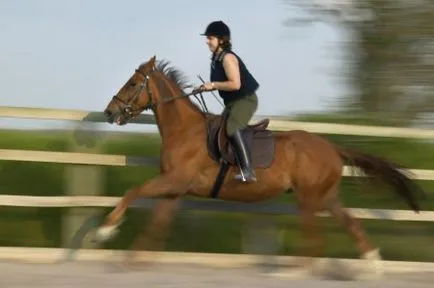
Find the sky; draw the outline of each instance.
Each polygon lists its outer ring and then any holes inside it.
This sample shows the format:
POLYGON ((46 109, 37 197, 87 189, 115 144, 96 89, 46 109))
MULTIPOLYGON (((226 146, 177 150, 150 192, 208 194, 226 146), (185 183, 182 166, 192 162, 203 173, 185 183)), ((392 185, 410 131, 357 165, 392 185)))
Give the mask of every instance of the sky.
MULTIPOLYGON (((139 64, 148 60, 154 55, 159 59, 169 60, 173 65, 183 71, 192 83, 199 86, 198 73, 207 81, 209 77, 210 53, 201 34, 212 20, 222 20, 231 28, 234 51, 241 57, 260 84, 258 115, 289 115, 299 112, 323 111, 346 91, 337 76, 342 69, 340 61, 343 52, 339 42, 343 40, 343 33, 334 26, 319 23, 301 28, 288 28, 282 24, 286 19, 300 16, 301 11, 284 5, 281 0, 218 1, 204 0, 162 0, 156 1, 140 0, 71 0, 67 1, 49 0, 0 0, 0 102, 2 106, 15 106, 72 109, 91 111, 102 111, 115 93, 131 75, 139 64)), ((32 127, 45 128, 65 125, 59 121, 14 120, 0 119, 0 127, 32 127)), ((207 104, 211 112, 219 113, 223 107, 208 93, 207 104)), ((126 127, 112 127, 117 131, 126 127)))

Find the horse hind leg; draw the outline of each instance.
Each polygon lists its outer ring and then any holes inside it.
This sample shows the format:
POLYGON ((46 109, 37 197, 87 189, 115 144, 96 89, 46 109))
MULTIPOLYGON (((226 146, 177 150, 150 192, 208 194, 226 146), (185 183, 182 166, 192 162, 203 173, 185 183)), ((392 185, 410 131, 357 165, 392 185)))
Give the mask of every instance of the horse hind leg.
POLYGON ((302 244, 299 248, 298 256, 295 265, 299 268, 307 269, 311 267, 315 259, 316 258, 321 256, 324 250, 324 239, 319 227, 317 218, 315 214, 318 210, 317 192, 318 187, 307 186, 301 187, 300 186, 295 189, 297 200, 297 205, 299 212, 299 227, 303 241, 300 243, 302 244))
POLYGON ((355 242, 360 254, 362 259, 366 260, 368 265, 366 266, 367 270, 365 272, 369 273, 369 277, 374 276, 380 276, 383 272, 381 265, 381 261, 382 259, 378 248, 375 247, 369 240, 360 224, 359 220, 354 218, 347 212, 338 199, 333 199, 335 200, 329 202, 327 209, 331 214, 346 230, 355 242))
POLYGON ((317 211, 313 205, 309 205, 305 204, 300 205, 300 226, 302 234, 307 241, 303 244, 305 244, 301 251, 303 257, 308 257, 304 259, 309 261, 306 263, 310 263, 313 258, 318 257, 322 254, 324 247, 324 239, 320 232, 315 213, 317 211))
POLYGON ((300 208, 300 222, 302 237, 308 241, 302 241, 303 245, 300 249, 299 255, 295 259, 287 268, 282 268, 268 274, 274 275, 274 276, 287 278, 294 279, 309 278, 314 272, 314 256, 318 255, 318 253, 321 241, 317 228, 317 225, 314 212, 308 209, 300 208))
POLYGON ((317 211, 317 206, 316 202, 307 199, 306 195, 311 196, 310 189, 302 188, 304 189, 295 189, 298 196, 298 205, 300 213, 299 221, 301 233, 302 238, 303 236, 302 246, 299 251, 298 256, 290 269, 282 269, 285 270, 276 274, 281 275, 286 278, 292 278, 297 279, 311 276, 315 273, 318 262, 318 258, 324 250, 324 239, 319 229, 318 220, 315 214, 317 211))

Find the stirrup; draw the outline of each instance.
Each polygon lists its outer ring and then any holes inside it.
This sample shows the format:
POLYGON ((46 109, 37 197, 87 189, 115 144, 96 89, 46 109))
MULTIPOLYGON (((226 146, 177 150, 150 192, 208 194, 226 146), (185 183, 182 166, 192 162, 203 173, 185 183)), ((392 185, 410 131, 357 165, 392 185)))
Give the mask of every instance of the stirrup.
POLYGON ((251 172, 247 172, 247 173, 241 169, 239 169, 239 174, 236 174, 234 177, 235 180, 238 180, 244 183, 249 182, 256 182, 257 180, 255 173, 253 171, 251 172))
POLYGON ((233 179, 240 181, 244 183, 251 182, 256 182, 257 180, 256 176, 254 171, 247 172, 243 170, 243 166, 237 154, 235 154, 235 158, 237 165, 238 170, 238 174, 235 175, 233 179))

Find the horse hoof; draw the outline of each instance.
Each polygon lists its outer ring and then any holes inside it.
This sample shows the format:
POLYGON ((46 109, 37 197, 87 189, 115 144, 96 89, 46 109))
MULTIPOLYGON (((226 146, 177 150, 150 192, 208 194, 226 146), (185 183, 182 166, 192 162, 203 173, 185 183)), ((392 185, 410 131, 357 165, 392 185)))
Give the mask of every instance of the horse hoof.
POLYGON ((113 226, 108 226, 102 227, 97 230, 93 239, 94 239, 94 242, 99 242, 99 243, 107 241, 114 238, 117 235, 119 231, 117 228, 119 226, 115 225, 111 225, 113 226))
POLYGON ((362 259, 364 259, 365 264, 358 278, 360 280, 369 280, 378 279, 382 277, 384 273, 384 269, 382 261, 382 258, 379 249, 375 249, 373 250, 368 252, 363 255, 362 254, 362 259))

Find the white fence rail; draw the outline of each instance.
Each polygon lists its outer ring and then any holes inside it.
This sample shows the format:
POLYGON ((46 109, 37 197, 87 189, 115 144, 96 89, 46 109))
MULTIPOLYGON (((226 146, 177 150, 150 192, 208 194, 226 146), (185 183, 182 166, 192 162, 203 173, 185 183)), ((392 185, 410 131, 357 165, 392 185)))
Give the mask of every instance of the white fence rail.
MULTIPOLYGON (((364 136, 387 137, 422 139, 434 139, 434 130, 410 128, 386 127, 359 125, 338 124, 294 121, 282 120, 282 117, 266 116, 256 117, 251 121, 255 121, 259 118, 267 117, 271 119, 269 129, 279 131, 293 129, 303 129, 311 132, 325 134, 353 135, 364 136)), ((16 107, 0 107, 0 118, 12 118, 58 120, 75 121, 84 121, 101 123, 106 121, 102 112, 81 111, 77 110, 36 108, 16 107)), ((144 124, 156 124, 153 115, 143 114, 138 118, 131 121, 131 123, 144 124)))
MULTIPOLYGON (((33 150, 0 149, 0 160, 18 161, 39 162, 53 163, 74 164, 99 165, 112 166, 128 166, 157 165, 159 162, 158 158, 139 157, 131 156, 88 153, 68 152, 37 151, 33 150)), ((414 169, 409 169, 413 179, 422 180, 434 180, 434 170, 414 169)), ((363 173, 357 170, 357 168, 349 166, 344 166, 343 176, 364 177, 363 173)))
MULTIPOLYGON (((9 195, 0 195, 0 206, 25 207, 112 207, 121 199, 120 197, 106 196, 31 196, 9 195)), ((235 212, 275 215, 292 215, 297 214, 297 209, 287 204, 267 203, 232 203, 220 201, 184 200, 181 209, 186 209, 193 210, 235 212)), ((401 221, 429 222, 434 220, 434 211, 422 211, 417 214, 411 210, 377 209, 350 208, 349 211, 352 215, 360 219, 386 220, 401 221)), ((130 207, 151 208, 156 200, 149 199, 139 199, 130 207)), ((330 213, 318 213, 317 216, 322 217, 330 217, 330 213)))
MULTIPOLYGON (((241 268, 262 267, 268 276, 302 280, 306 278, 303 274, 294 275, 292 270, 283 268, 270 270, 270 267, 263 267, 268 259, 263 259, 260 255, 238 254, 208 253, 176 252, 161 252, 157 251, 153 253, 153 263, 164 264, 193 265, 197 265, 218 268, 241 268)), ((37 248, 15 247, 0 247, 0 259, 6 259, 14 262, 19 261, 26 263, 59 264, 69 252, 67 249, 55 248, 37 248)), ((434 263, 424 262, 390 261, 379 261, 376 265, 381 265, 384 274, 409 273, 415 273, 422 275, 422 273, 434 273, 434 263)), ((125 261, 128 253, 124 251, 100 249, 86 249, 79 252, 75 259, 81 262, 94 261, 98 261, 109 264, 125 261)), ((321 258, 323 270, 328 271, 334 267, 349 267, 360 274, 353 273, 353 280, 357 280, 359 276, 364 277, 366 266, 365 260, 359 259, 345 259, 321 258)), ((274 256, 272 265, 284 267, 291 267, 298 258, 293 256, 274 256)), ((149 261, 149 253, 140 251, 135 251, 134 260, 142 263, 149 261)), ((349 273, 343 274, 348 270, 344 269, 340 274, 349 277, 349 273)), ((110 271, 114 271, 112 265, 110 271)), ((423 279, 424 282, 429 279, 423 279)))

